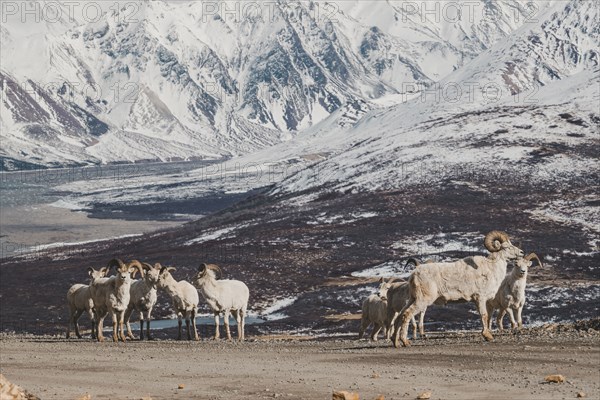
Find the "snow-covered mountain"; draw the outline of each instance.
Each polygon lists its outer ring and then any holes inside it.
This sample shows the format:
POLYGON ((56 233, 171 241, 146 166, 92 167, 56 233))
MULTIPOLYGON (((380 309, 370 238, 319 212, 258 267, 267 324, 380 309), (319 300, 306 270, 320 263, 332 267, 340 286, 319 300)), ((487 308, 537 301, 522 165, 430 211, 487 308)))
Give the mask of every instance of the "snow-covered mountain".
POLYGON ((598 14, 593 2, 532 1, 516 0, 445 2, 352 1, 336 2, 315 1, 279 2, 247 3, 234 1, 188 2, 146 1, 142 2, 102 3, 103 11, 94 19, 72 4, 42 1, 19 3, 21 7, 40 11, 40 19, 15 8, 2 17, 0 65, 2 152, 4 167, 23 167, 29 164, 56 165, 152 159, 218 158, 251 153, 307 133, 310 137, 333 118, 340 135, 355 126, 367 112, 424 92, 447 79, 483 82, 499 68, 504 72, 499 79, 515 93, 570 75, 598 63, 598 14), (535 27, 537 34, 523 36, 535 27))

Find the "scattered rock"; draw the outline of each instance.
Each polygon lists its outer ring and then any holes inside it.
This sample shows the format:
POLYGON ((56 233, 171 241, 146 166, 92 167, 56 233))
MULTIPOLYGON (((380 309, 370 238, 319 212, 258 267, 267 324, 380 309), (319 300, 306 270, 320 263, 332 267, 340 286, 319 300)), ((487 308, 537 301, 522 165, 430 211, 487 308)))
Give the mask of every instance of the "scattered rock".
POLYGON ((380 395, 376 397, 375 400, 385 400, 385 396, 384 395, 380 395))
POLYGON ((578 398, 582 398, 586 397, 586 393, 584 392, 578 392, 576 396, 578 398))
POLYGON ((378 374, 376 373, 372 375, 371 378, 376 379, 380 378, 381 376, 378 374))
POLYGON ((92 400, 92 399, 91 395, 86 393, 86 394, 75 399, 78 400, 92 400))
POLYGON ((427 400, 431 398, 432 394, 432 392, 430 391, 425 391, 417 396, 417 399, 420 400, 427 400))
POLYGON ((333 392, 332 399, 333 400, 359 400, 359 394, 345 391, 335 391, 337 392, 333 392))
POLYGON ((556 374, 558 375, 549 375, 545 377, 545 381, 551 383, 562 383, 566 380, 564 376, 562 375, 556 374))
POLYGON ((179 384, 178 387, 178 389, 184 389, 185 387, 185 385, 183 384, 179 384))

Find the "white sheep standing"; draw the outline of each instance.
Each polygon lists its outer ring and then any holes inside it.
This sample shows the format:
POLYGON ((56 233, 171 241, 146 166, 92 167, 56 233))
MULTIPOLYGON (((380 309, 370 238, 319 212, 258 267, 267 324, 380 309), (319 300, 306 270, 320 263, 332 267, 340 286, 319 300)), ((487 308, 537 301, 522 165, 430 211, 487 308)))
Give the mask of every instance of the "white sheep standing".
POLYGON ((362 313, 361 322, 359 330, 359 339, 362 339, 364 333, 372 323, 373 327, 370 338, 374 341, 378 340, 377 336, 382 328, 384 336, 387 336, 387 310, 388 304, 387 297, 388 289, 391 287, 394 277, 387 281, 383 278, 381 278, 379 292, 376 294, 372 294, 365 299, 362 304, 362 313))
POLYGON ((468 301, 476 303, 483 327, 482 336, 489 341, 494 340, 489 328, 489 316, 487 312, 487 302, 494 298, 506 274, 507 260, 523 256, 522 250, 512 244, 507 234, 499 231, 492 231, 485 236, 484 244, 490 253, 488 257, 482 256, 467 257, 453 262, 423 264, 418 266, 409 278, 409 289, 411 299, 401 312, 401 318, 397 318, 395 325, 394 347, 398 347, 401 340, 403 346, 411 345, 407 338, 408 325, 415 314, 425 311, 427 307, 435 303, 443 303, 455 301, 468 301))
POLYGON ((540 266, 543 267, 540 259, 534 252, 528 255, 517 259, 515 265, 510 273, 504 279, 495 297, 487 303, 487 310, 489 317, 489 329, 492 330, 492 314, 494 310, 499 310, 496 321, 499 331, 503 332, 503 316, 508 313, 511 323, 512 329, 517 328, 522 329, 522 311, 526 300, 525 293, 528 270, 532 264, 531 260, 535 258, 540 266), (514 314, 516 312, 516 321, 514 314))
POLYGON ((199 266, 198 272, 194 278, 193 283, 213 311, 216 326, 215 331, 215 339, 220 338, 219 327, 219 317, 220 313, 224 313, 224 323, 228 341, 232 339, 229 326, 229 319, 231 313, 236 320, 238 329, 238 340, 243 341, 245 338, 245 320, 249 297, 249 289, 243 282, 236 280, 217 280, 216 273, 219 272, 219 279, 222 275, 222 271, 217 265, 204 263, 199 266))
MULTIPOLYGON (((390 339, 394 332, 394 324, 403 308, 407 305, 410 299, 409 287, 407 281, 392 283, 390 279, 390 282, 381 285, 388 285, 387 292, 388 305, 387 306, 387 324, 386 328, 387 332, 386 338, 390 339)), ((426 337, 424 329, 424 320, 426 309, 420 313, 418 326, 420 334, 422 338, 426 337)), ((413 315, 411 321, 413 328, 413 338, 417 338, 417 324, 413 315)), ((413 258, 409 258, 405 264, 405 268, 412 263, 416 267, 420 265, 419 261, 413 258)), ((424 261, 427 263, 432 263, 435 261, 431 260, 424 261)))
POLYGON ((135 260, 127 264, 118 259, 112 259, 108 264, 108 268, 116 267, 116 275, 109 278, 104 278, 96 279, 90 286, 93 301, 97 319, 96 324, 97 338, 100 342, 104 341, 103 330, 103 325, 104 319, 110 312, 113 322, 113 341, 118 343, 119 339, 126 342, 126 337, 124 331, 124 314, 129 304, 130 296, 131 275, 136 269, 143 275, 142 265, 135 260))
POLYGON ((186 281, 176 281, 170 273, 177 268, 161 266, 158 262, 154 267, 159 269, 159 276, 158 287, 166 292, 171 297, 173 309, 178 318, 178 340, 181 340, 182 334, 182 318, 185 318, 188 340, 192 340, 190 328, 190 322, 194 332, 193 338, 197 341, 199 338, 197 331, 196 322, 197 311, 199 300, 199 296, 197 291, 193 285, 186 281))
POLYGON ((161 268, 158 264, 154 266, 147 263, 142 263, 143 274, 140 280, 136 280, 131 283, 130 292, 130 299, 128 307, 125 313, 125 318, 127 330, 127 336, 132 339, 135 338, 131 330, 130 321, 131 316, 134 310, 138 312, 140 317, 140 340, 144 340, 144 321, 146 321, 147 339, 152 340, 150 332, 151 313, 157 301, 157 290, 161 268))
POLYGON ((92 325, 91 333, 92 339, 96 339, 95 324, 94 305, 91 294, 90 286, 95 280, 104 277, 108 271, 108 267, 104 267, 97 271, 93 268, 89 267, 88 270, 88 274, 90 277, 90 285, 78 284, 72 285, 67 294, 67 300, 69 308, 69 320, 66 334, 66 338, 69 339, 70 337, 71 326, 74 325, 76 336, 81 339, 81 336, 79 329, 78 320, 84 311, 88 313, 92 325))

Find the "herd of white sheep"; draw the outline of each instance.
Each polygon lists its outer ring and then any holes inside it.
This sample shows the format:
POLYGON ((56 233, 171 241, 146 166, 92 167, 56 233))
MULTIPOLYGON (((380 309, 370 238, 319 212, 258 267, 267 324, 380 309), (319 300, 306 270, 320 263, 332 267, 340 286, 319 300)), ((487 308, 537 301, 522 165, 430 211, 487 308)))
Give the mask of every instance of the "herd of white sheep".
POLYGON ((502 320, 505 314, 509 314, 512 328, 522 328, 522 311, 525 301, 525 291, 528 269, 535 257, 541 267, 541 262, 535 253, 524 256, 523 251, 511 243, 507 234, 499 231, 492 231, 485 236, 484 245, 489 252, 488 256, 473 256, 450 262, 437 263, 430 261, 422 265, 415 261, 416 267, 407 281, 397 282, 393 279, 381 281, 379 293, 371 295, 363 302, 361 323, 359 334, 360 339, 369 325, 373 325, 371 339, 376 340, 379 332, 382 328, 387 339, 393 338, 394 346, 408 346, 408 325, 412 322, 414 339, 417 335, 417 327, 414 316, 420 314, 419 333, 424 337, 423 319, 427 307, 433 304, 442 305, 452 302, 474 302, 481 317, 483 338, 493 341, 491 319, 494 311, 498 310, 497 324, 500 331, 503 330, 502 320), (508 261, 515 261, 515 266, 507 276, 508 261))
POLYGON ((221 275, 220 267, 212 264, 201 264, 191 283, 174 279, 171 273, 175 268, 161 266, 158 262, 154 266, 135 260, 125 263, 118 259, 114 259, 98 271, 89 267, 90 285, 78 284, 72 286, 66 294, 70 313, 66 337, 70 337, 71 328, 74 324, 76 336, 81 339, 77 320, 85 310, 92 321, 92 337, 104 342, 103 329, 103 321, 109 313, 112 317, 113 327, 113 341, 118 342, 134 338, 129 321, 134 310, 138 311, 140 318, 140 339, 144 340, 144 320, 146 324, 146 338, 151 339, 150 325, 152 310, 157 301, 159 289, 164 291, 171 298, 173 310, 178 315, 178 340, 182 335, 182 319, 186 320, 187 340, 199 340, 196 325, 196 319, 200 292, 214 313, 216 326, 215 338, 219 338, 219 314, 224 313, 224 323, 228 339, 231 339, 229 324, 229 317, 232 313, 238 325, 238 340, 243 341, 245 320, 249 296, 249 290, 243 282, 233 280, 217 279, 217 274, 221 275), (117 273, 110 277, 105 277, 113 267, 117 273), (139 272, 141 279, 133 280, 139 272), (123 331, 126 324, 127 334, 123 331))
MULTIPOLYGON (((489 252, 488 256, 473 256, 450 262, 437 263, 430 260, 423 264, 413 259, 409 259, 416 267, 407 281, 382 280, 378 293, 371 295, 363 301, 359 338, 363 337, 365 330, 373 324, 371 339, 375 340, 382 329, 387 339, 393 339, 394 346, 408 346, 408 326, 412 321, 414 338, 418 337, 415 316, 419 313, 419 334, 425 336, 423 323, 426 310, 431 304, 442 305, 452 302, 474 302, 481 317, 483 338, 492 340, 492 313, 498 309, 497 323, 499 330, 503 330, 502 319, 508 312, 513 329, 522 327, 522 310, 524 305, 527 274, 534 258, 541 264, 534 252, 525 257, 523 251, 511 243, 507 234, 499 231, 492 231, 485 236, 484 245, 489 252), (515 266, 507 276, 508 261, 515 261, 515 266)), ((113 325, 113 341, 118 342, 134 338, 129 321, 134 310, 140 314, 140 340, 152 338, 150 328, 151 314, 158 297, 158 290, 162 290, 171 298, 173 310, 178 316, 178 339, 182 339, 182 318, 186 321, 187 340, 198 340, 196 321, 200 293, 212 310, 215 318, 215 339, 219 338, 219 316, 223 313, 227 339, 232 340, 228 322, 231 315, 237 320, 238 340, 243 341, 249 294, 248 288, 242 281, 221 279, 222 273, 219 267, 213 264, 201 264, 191 282, 175 280, 171 274, 175 268, 162 266, 158 263, 152 265, 134 260, 127 263, 115 258, 99 271, 89 267, 90 284, 73 284, 67 295, 70 313, 67 338, 73 325, 77 336, 81 338, 77 320, 86 311, 93 322, 92 337, 103 342, 103 321, 110 313, 113 325), (116 273, 110 277, 106 276, 113 267, 116 273), (139 272, 141 279, 134 280, 139 272)))

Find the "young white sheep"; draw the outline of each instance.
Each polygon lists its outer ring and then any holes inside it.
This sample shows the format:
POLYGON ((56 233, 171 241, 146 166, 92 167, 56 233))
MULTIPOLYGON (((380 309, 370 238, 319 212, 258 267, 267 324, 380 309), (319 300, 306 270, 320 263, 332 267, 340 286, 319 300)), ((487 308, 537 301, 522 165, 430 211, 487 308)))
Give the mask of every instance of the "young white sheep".
MULTIPOLYGON (((394 334, 395 324, 400 313, 410 300, 410 295, 408 282, 396 282, 391 285, 387 293, 387 302, 386 317, 387 325, 386 327, 387 331, 386 338, 390 340, 393 334, 394 334)), ((421 337, 425 338, 424 325, 424 321, 425 311, 421 311, 419 318, 419 330, 421 337)), ((414 315, 411 319, 411 323, 413 327, 413 338, 417 338, 417 324, 414 315)))
POLYGON ((157 263, 154 267, 159 269, 159 276, 158 287, 166 291, 171 298, 173 309, 178 317, 178 340, 181 340, 182 334, 182 318, 185 318, 188 340, 192 340, 192 336, 190 330, 190 321, 193 328, 194 334, 194 340, 199 340, 196 325, 196 317, 199 300, 199 296, 197 291, 193 285, 186 281, 176 281, 172 276, 170 272, 176 270, 174 267, 164 267, 157 263))
MULTIPOLYGON (((91 335, 92 339, 96 339, 95 324, 94 306, 91 294, 90 285, 81 284, 74 284, 69 290, 67 294, 67 300, 69 308, 69 320, 66 334, 66 338, 69 339, 70 337, 71 326, 74 325, 76 336, 81 339, 81 336, 79 329, 78 320, 84 311, 87 312, 91 321, 91 335)), ((87 269, 90 277, 90 284, 91 284, 97 279, 103 278, 109 270, 106 266, 97 271, 91 267, 87 269)))
MULTIPOLYGON (((408 282, 391 283, 390 279, 387 295, 388 300, 387 313, 387 333, 386 338, 390 339, 394 332, 394 324, 403 308, 408 304, 410 297, 408 282)), ((421 337, 426 337, 424 329, 424 318, 426 310, 420 313, 418 326, 421 337)), ((413 315, 411 321, 413 328, 413 338, 417 338, 417 324, 413 315)), ((405 269, 410 264, 414 264, 416 267, 420 265, 419 261, 413 258, 409 258, 405 265, 405 269)), ((433 260, 427 260, 426 263, 433 263, 433 260)))
POLYGON ((393 278, 387 281, 383 278, 381 278, 380 283, 381 283, 378 294, 372 294, 365 299, 362 304, 362 313, 361 322, 359 330, 359 339, 362 339, 365 331, 372 323, 373 329, 371 333, 371 340, 378 341, 377 336, 382 328, 384 336, 386 336, 388 323, 387 316, 387 310, 388 304, 387 297, 388 291, 392 286, 393 278))
POLYGON ((130 301, 125 314, 125 318, 127 330, 127 336, 132 339, 135 338, 131 330, 130 321, 131 315, 135 309, 140 315, 140 340, 144 340, 144 321, 146 321, 147 339, 152 340, 150 332, 150 327, 151 315, 153 308, 157 301, 157 290, 160 274, 160 266, 157 265, 153 266, 146 263, 142 263, 142 268, 144 273, 140 280, 133 281, 130 288, 130 301))
POLYGON ((109 312, 111 314, 113 322, 113 341, 118 343, 119 339, 126 342, 126 337, 124 331, 124 314, 129 304, 130 296, 131 275, 136 269, 143 275, 142 266, 138 261, 133 261, 127 264, 118 259, 113 259, 108 263, 108 268, 116 267, 116 275, 109 278, 103 278, 97 279, 90 285, 93 302, 97 320, 96 324, 97 338, 100 342, 104 341, 103 330, 103 325, 104 319, 109 312))
POLYGON ((395 323, 395 333, 394 346, 398 348, 400 340, 403 346, 411 345, 407 338, 408 325, 415 314, 426 310, 431 304, 458 301, 468 301, 476 303, 480 316, 483 328, 482 333, 485 339, 491 341, 493 337, 490 332, 487 310, 487 302, 494 298, 506 274, 507 260, 523 256, 522 250, 512 244, 507 234, 499 231, 492 231, 485 236, 484 244, 490 253, 488 257, 480 256, 469 257, 453 262, 424 264, 417 267, 409 279, 410 301, 401 312, 402 318, 398 318, 395 323))
POLYGON ((220 338, 219 327, 219 316, 221 312, 224 313, 224 323, 228 341, 232 339, 229 326, 229 319, 231 313, 236 320, 238 329, 238 340, 243 341, 245 338, 245 320, 249 297, 249 289, 243 282, 235 280, 217 280, 216 273, 219 272, 219 279, 222 275, 222 271, 217 265, 204 263, 199 266, 198 272, 192 281, 194 285, 202 295, 210 307, 213 311, 215 320, 215 339, 220 338))
POLYGON ((518 258, 511 272, 504 279, 495 297, 487 303, 487 310, 489 317, 489 329, 492 330, 492 314, 494 310, 499 310, 496 321, 499 331, 503 332, 503 317, 508 311, 512 329, 517 328, 522 329, 522 312, 525 302, 525 292, 527 280, 528 269, 532 264, 531 260, 535 258, 540 266, 542 267, 541 261, 535 253, 531 253, 523 258, 518 258), (515 321, 514 311, 517 316, 515 321))

